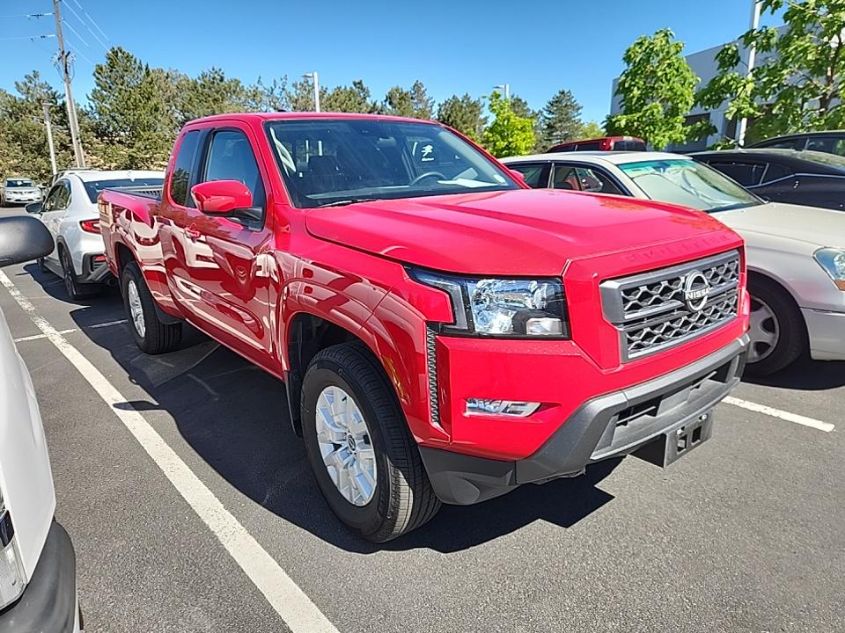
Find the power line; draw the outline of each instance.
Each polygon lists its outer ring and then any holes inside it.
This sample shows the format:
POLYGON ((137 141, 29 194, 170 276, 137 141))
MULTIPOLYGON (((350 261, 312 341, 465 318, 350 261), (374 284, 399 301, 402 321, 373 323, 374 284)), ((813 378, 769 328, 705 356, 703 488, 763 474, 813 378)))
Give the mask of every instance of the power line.
POLYGON ((62 22, 86 47, 91 47, 88 43, 79 33, 68 21, 63 19, 62 22))
MULTIPOLYGON (((109 49, 106 45, 92 29, 88 25, 76 11, 65 1, 65 6, 76 18, 82 26, 84 26, 94 39, 107 51, 109 49)), ((65 23, 70 28, 76 32, 66 20, 65 23)), ((87 42, 85 46, 88 46, 87 42)))
POLYGON ((38 18, 43 17, 52 16, 52 12, 47 12, 43 13, 22 14, 12 15, 0 15, 0 19, 28 18, 38 18))
POLYGON ((0 37, 0 40, 30 40, 34 41, 38 39, 44 39, 53 38, 57 36, 54 34, 40 34, 42 35, 22 36, 6 36, 0 37))
MULTIPOLYGON (((85 16, 100 33, 107 42, 109 38, 105 33, 99 26, 97 22, 91 17, 78 0, 72 0, 76 5, 85 16)), ((67 2, 66 0, 65 5, 68 6, 67 2)))

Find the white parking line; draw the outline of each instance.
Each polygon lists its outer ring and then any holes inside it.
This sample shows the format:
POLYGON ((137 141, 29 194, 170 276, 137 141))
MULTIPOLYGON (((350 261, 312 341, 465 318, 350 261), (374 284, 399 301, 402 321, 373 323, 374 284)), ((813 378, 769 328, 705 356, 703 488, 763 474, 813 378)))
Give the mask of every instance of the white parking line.
POLYGON ((43 334, 67 359, 80 373, 126 427, 195 512, 209 528, 236 562, 259 590, 293 633, 338 633, 334 626, 270 555, 225 507, 208 487, 204 484, 146 420, 85 356, 74 347, 45 319, 1 270, 0 282, 43 334))
MULTIPOLYGON (((126 323, 127 319, 121 319, 119 320, 111 321, 102 323, 84 326, 82 329, 93 329, 109 327, 126 323)), ((47 334, 40 334, 22 337, 14 339, 15 343, 27 342, 47 338, 47 334)), ((69 334, 77 331, 77 329, 68 329, 64 330, 58 331, 59 334, 69 334)))
POLYGON ((830 432, 835 429, 835 425, 808 417, 773 408, 768 406, 759 404, 728 396, 722 402, 751 411, 788 421, 793 423, 812 428, 825 432, 830 432))

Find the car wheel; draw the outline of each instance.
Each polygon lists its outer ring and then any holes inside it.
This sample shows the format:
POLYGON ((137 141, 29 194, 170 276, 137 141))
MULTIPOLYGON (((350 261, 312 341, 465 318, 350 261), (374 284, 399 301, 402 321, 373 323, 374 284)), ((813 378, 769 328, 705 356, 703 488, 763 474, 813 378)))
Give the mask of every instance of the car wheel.
POLYGON ((59 254, 60 261, 62 269, 62 275, 66 292, 71 299, 76 300, 86 298, 95 295, 99 290, 98 286, 91 284, 82 284, 77 281, 70 257, 66 249, 61 248, 59 254))
POLYGON ((798 359, 807 348, 807 339, 806 328, 799 310, 791 296, 777 284, 768 280, 759 278, 750 278, 749 283, 749 291, 751 296, 750 341, 747 363, 747 372, 752 375, 765 376, 784 369, 798 359))
POLYGON ((402 410, 385 374, 377 361, 362 344, 347 343, 330 347, 318 353, 310 363, 303 380, 301 410, 306 453, 320 489, 328 504, 337 517, 352 530, 364 538, 374 542, 386 542, 421 526, 433 517, 440 507, 440 502, 433 492, 416 445, 409 432, 402 410))
POLYGON ((154 300, 139 268, 135 262, 131 262, 124 267, 121 276, 121 289, 125 310, 128 320, 129 328, 138 347, 147 354, 162 354, 173 350, 181 343, 182 333, 182 323, 166 323, 161 320, 155 307, 154 300))

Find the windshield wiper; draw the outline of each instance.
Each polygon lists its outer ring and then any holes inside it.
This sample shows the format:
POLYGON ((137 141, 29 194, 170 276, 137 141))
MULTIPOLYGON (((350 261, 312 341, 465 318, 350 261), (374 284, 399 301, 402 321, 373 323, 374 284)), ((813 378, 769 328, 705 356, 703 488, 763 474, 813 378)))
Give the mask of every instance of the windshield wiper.
POLYGON ((378 198, 354 198, 339 200, 318 205, 317 204, 318 208, 331 207, 336 207, 345 206, 356 203, 374 201, 378 198))

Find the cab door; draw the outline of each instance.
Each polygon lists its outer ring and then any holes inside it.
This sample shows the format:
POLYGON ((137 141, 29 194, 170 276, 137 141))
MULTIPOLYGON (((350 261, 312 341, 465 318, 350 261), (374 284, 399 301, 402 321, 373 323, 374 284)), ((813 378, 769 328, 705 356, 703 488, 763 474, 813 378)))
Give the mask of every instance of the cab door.
POLYGON ((236 123, 226 123, 225 127, 211 128, 205 136, 197 171, 196 183, 220 180, 236 180, 245 184, 252 192, 253 206, 249 209, 238 210, 227 216, 205 214, 195 207, 184 207, 171 229, 180 245, 167 253, 177 261, 172 262, 174 291, 199 325, 223 342, 262 366, 272 367, 271 350, 268 255, 272 245, 272 220, 267 211, 267 175, 265 166, 259 164, 252 130, 236 123))
POLYGON ((61 263, 59 259, 58 239, 61 223, 65 216, 71 200, 71 190, 70 183, 66 180, 60 180, 50 189, 44 201, 39 217, 53 236, 57 246, 45 259, 45 263, 55 272, 61 271, 61 263))

